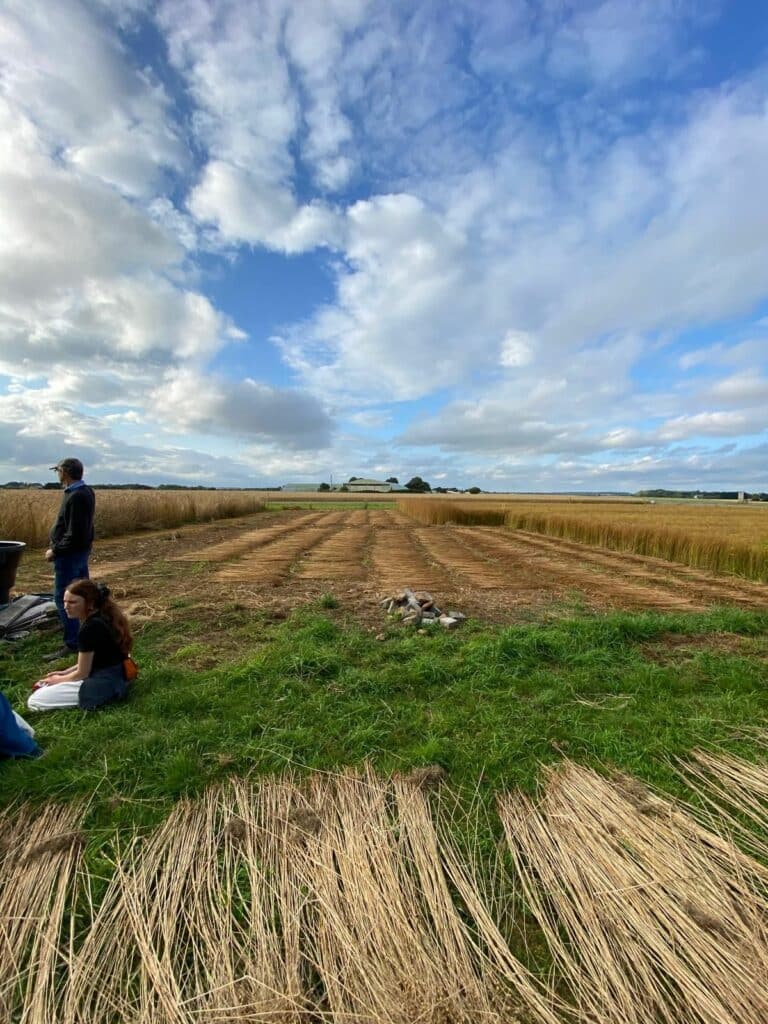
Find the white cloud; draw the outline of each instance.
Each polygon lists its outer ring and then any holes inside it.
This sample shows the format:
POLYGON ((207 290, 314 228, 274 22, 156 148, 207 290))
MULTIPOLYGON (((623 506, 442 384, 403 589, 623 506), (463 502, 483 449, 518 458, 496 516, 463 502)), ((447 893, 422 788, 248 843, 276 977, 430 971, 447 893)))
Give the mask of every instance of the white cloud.
POLYGON ((189 202, 190 210, 198 219, 214 223, 226 239, 264 245, 288 253, 302 252, 323 245, 335 245, 339 233, 336 216, 332 210, 320 202, 314 202, 298 207, 290 190, 221 161, 212 161, 207 164, 201 181, 192 192, 189 202))
POLYGON ((234 382, 186 369, 170 371, 152 392, 151 403, 159 420, 175 431, 221 434, 298 449, 321 449, 330 445, 331 421, 317 400, 301 392, 278 389, 250 379, 234 382))
POLYGON ((169 114, 169 100, 162 86, 129 64, 115 34, 92 7, 77 0, 59 0, 54 4, 39 4, 8 0, 0 14, 0 50, 7 54, 2 85, 4 95, 36 124, 47 147, 60 151, 63 160, 131 195, 146 196, 162 180, 164 169, 182 170, 189 157, 169 114))
POLYGON ((195 216, 215 224, 226 240, 259 244, 292 254, 332 242, 335 232, 333 211, 319 200, 305 205, 297 201, 293 183, 299 172, 294 149, 324 189, 335 190, 345 185, 352 172, 351 123, 342 110, 338 69, 344 37, 360 23, 368 4, 354 0, 322 0, 299 11, 287 2, 256 2, 246 5, 223 2, 204 4, 194 0, 163 0, 158 9, 158 20, 168 39, 172 61, 185 78, 198 107, 193 121, 195 134, 208 153, 208 163, 188 203, 195 216))
POLYGON ((531 337, 527 332, 515 331, 508 331, 503 340, 501 345, 500 362, 503 367, 510 368, 522 367, 530 364, 533 358, 533 346, 531 337))
POLYGON ((375 395, 380 399, 409 399, 453 381, 493 344, 480 327, 469 344, 459 344, 473 316, 476 296, 470 286, 462 297, 464 239, 446 225, 421 201, 409 195, 389 195, 355 203, 347 212, 345 251, 346 265, 339 269, 337 306, 321 310, 311 323, 281 340, 286 359, 318 393, 375 395))
POLYGON ((766 411, 766 422, 768 426, 768 377, 762 376, 758 369, 735 374, 723 379, 712 386, 708 393, 716 400, 745 405, 760 404, 766 411))
POLYGON ((767 370, 761 326, 737 330, 729 320, 751 316, 768 294, 768 80, 759 66, 732 82, 718 82, 715 63, 700 77, 693 39, 716 6, 664 0, 544 0, 534 8, 522 0, 413 5, 381 0, 319 0, 301 7, 287 0, 131 0, 64 0, 55 6, 9 0, 0 14, 0 129, 7 144, 0 153, 0 371, 10 375, 16 400, 78 408, 117 433, 190 431, 213 447, 234 436, 250 455, 287 470, 318 448, 357 474, 387 463, 387 448, 370 453, 370 435, 410 422, 397 443, 404 460, 428 455, 434 472, 518 473, 525 461, 582 477, 675 470, 664 456, 681 443, 701 446, 689 455, 698 470, 714 438, 743 438, 766 429, 767 370), (249 246, 273 251, 285 273, 314 259, 335 283, 334 296, 292 324, 276 324, 265 293, 252 343, 213 299, 237 303, 225 281, 229 261, 243 271, 249 246), (249 365, 269 366, 271 354, 257 346, 272 334, 302 391, 249 378, 249 365), (381 405, 430 398, 428 414, 386 409, 381 405), (717 323, 723 332, 707 344, 688 340, 698 327, 717 323), (223 369, 239 345, 238 381, 228 383, 223 369), (359 434, 333 435, 329 409, 359 434))
POLYGON ((692 437, 711 436, 717 437, 728 436, 737 437, 747 432, 748 424, 747 418, 743 413, 733 412, 715 411, 698 413, 694 415, 677 417, 664 423, 659 429, 658 436, 661 441, 676 441, 688 439, 692 437))

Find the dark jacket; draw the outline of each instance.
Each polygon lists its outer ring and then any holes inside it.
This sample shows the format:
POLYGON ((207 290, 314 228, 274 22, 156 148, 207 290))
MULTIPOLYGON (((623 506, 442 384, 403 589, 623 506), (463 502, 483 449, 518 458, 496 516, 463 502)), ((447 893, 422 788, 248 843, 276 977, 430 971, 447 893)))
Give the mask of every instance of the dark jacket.
POLYGON ((94 531, 95 496, 93 490, 85 484, 74 488, 65 490, 58 516, 50 533, 50 545, 53 551, 54 557, 64 556, 89 551, 92 546, 94 531))

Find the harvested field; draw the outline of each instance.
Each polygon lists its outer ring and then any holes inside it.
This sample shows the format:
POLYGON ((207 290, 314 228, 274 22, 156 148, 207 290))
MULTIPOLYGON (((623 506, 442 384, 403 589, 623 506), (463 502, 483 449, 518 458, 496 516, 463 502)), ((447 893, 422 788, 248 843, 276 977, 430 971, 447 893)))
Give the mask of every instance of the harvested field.
POLYGON ((80 807, 9 811, 0 818, 0 1010, 4 1019, 39 1024, 190 1024, 197 1021, 270 1022, 499 1024, 521 1021, 542 1024, 763 1024, 768 1014, 768 871, 731 839, 728 801, 746 792, 756 815, 736 836, 765 850, 768 768, 723 754, 705 754, 685 766, 716 810, 706 819, 627 776, 607 777, 569 762, 547 771, 537 800, 514 792, 498 796, 497 807, 511 864, 503 862, 501 845, 470 854, 454 838, 458 818, 473 832, 433 765, 387 779, 368 771, 313 775, 301 782, 289 774, 256 784, 237 779, 177 804, 164 824, 148 835, 112 836, 110 856, 90 865, 80 807), (520 923, 509 915, 523 893, 527 910, 525 928, 544 937, 520 959, 520 923))
MULTIPOLYGON (((181 596, 189 598, 214 584, 237 600, 263 607, 278 599, 283 606, 310 602, 329 589, 357 616, 373 618, 376 597, 402 587, 431 591, 442 604, 452 604, 473 616, 492 621, 513 621, 522 613, 552 612, 559 605, 601 610, 695 611, 722 604, 757 609, 765 608, 768 585, 646 556, 621 552, 536 533, 502 527, 446 525, 423 527, 395 509, 287 510, 123 538, 97 543, 92 564, 93 577, 105 576, 119 598, 148 603, 160 613, 167 603, 181 596)), ((19 573, 19 588, 50 590, 50 569, 35 552, 27 552, 19 573)))

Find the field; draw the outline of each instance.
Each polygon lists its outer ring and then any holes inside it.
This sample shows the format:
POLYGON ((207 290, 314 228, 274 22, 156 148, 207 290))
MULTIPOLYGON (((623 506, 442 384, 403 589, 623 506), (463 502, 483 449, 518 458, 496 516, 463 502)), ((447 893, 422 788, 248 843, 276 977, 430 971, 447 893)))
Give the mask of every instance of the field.
MULTIPOLYGON (((129 702, 90 715, 74 712, 34 717, 45 757, 0 767, 0 1019, 47 1024, 189 1024, 197 1021, 398 1024, 469 1022, 571 1024, 763 1024, 768 1015, 768 766, 768 587, 743 577, 506 525, 419 522, 418 504, 401 507, 369 495, 309 506, 283 497, 259 513, 102 538, 91 564, 131 614, 141 672, 129 702), (441 605, 469 615, 458 630, 414 629, 387 616, 378 599, 405 586, 429 590, 441 605)), ((20 710, 52 637, 38 634, 0 651, 3 690, 20 710)), ((26 591, 47 589, 51 575, 39 548, 25 552, 17 584, 26 591)), ((754 510, 723 506, 707 530, 735 534, 735 517, 754 510)))

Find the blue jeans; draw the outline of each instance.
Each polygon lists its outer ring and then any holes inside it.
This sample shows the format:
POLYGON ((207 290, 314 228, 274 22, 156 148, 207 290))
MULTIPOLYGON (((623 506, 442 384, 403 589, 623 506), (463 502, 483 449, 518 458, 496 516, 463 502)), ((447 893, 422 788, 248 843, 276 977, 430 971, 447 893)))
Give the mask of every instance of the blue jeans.
POLYGON ((79 620, 69 618, 64 611, 63 599, 65 591, 69 583, 76 579, 89 577, 88 559, 90 550, 69 555, 58 556, 54 560, 54 599, 63 628, 64 642, 71 650, 77 651, 79 628, 79 620))

